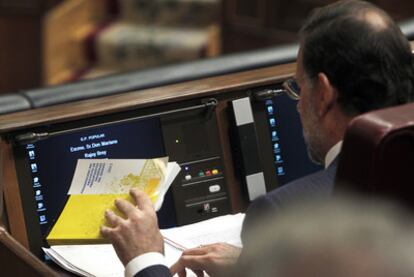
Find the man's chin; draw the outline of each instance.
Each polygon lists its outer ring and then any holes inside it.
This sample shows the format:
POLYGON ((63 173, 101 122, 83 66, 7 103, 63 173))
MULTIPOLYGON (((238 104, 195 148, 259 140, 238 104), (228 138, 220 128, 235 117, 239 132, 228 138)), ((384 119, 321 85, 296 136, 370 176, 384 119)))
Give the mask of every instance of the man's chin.
POLYGON ((308 156, 313 163, 319 165, 323 165, 324 163, 323 158, 319 157, 321 156, 315 153, 317 152, 313 151, 311 151, 313 150, 307 146, 307 150, 308 156))
POLYGON ((318 139, 322 139, 310 134, 310 133, 303 130, 303 135, 308 155, 308 156, 313 163, 319 165, 323 165, 324 163, 324 155, 319 154, 323 151, 318 151, 319 147, 318 139))

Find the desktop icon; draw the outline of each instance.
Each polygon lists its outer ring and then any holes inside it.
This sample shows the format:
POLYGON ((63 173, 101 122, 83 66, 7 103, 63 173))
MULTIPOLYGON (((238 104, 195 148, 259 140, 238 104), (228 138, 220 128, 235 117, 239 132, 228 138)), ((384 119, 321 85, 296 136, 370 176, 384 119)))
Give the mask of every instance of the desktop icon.
POLYGON ((271 133, 272 137, 272 141, 277 141, 279 139, 278 136, 277 131, 273 130, 271 133))
POLYGON ((42 223, 46 221, 46 215, 40 215, 39 218, 40 222, 42 223))
POLYGON ((275 156, 275 160, 277 163, 281 163, 282 162, 282 158, 280 154, 276 154, 275 156))
POLYGON ((269 115, 273 115, 273 110, 274 112, 273 106, 267 106, 267 110, 269 115))
POLYGON ((41 190, 36 190, 35 193, 36 196, 40 196, 41 194, 41 190))
POLYGON ((35 159, 35 151, 33 150, 29 150, 31 151, 28 151, 29 158, 32 160, 35 159))
POLYGON ((283 167, 281 166, 277 168, 277 174, 280 175, 278 176, 285 175, 285 172, 283 167))
POLYGON ((36 163, 32 163, 31 165, 31 169, 33 173, 36 173, 38 169, 37 168, 37 164, 36 163))
POLYGON ((40 187, 41 186, 39 181, 39 177, 34 177, 33 180, 33 187, 40 187))
POLYGON ((38 210, 40 210, 44 208, 44 206, 43 202, 39 202, 38 204, 37 202, 37 206, 38 210))
POLYGON ((276 154, 280 153, 280 147, 279 143, 274 143, 273 148, 274 146, 274 153, 276 154))
POLYGON ((276 122, 275 118, 271 118, 270 117, 269 122, 272 127, 275 127, 276 126, 276 122))

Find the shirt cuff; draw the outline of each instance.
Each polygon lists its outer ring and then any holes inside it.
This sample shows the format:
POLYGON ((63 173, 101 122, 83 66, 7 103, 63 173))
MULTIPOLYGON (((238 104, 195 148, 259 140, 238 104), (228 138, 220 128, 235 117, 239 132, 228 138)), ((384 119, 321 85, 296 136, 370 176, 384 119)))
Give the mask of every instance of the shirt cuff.
POLYGON ((126 265, 125 270, 125 277, 132 277, 138 273, 139 272, 148 267, 155 265, 162 265, 166 266, 165 258, 161 253, 157 252, 149 252, 138 256, 133 259, 126 265))

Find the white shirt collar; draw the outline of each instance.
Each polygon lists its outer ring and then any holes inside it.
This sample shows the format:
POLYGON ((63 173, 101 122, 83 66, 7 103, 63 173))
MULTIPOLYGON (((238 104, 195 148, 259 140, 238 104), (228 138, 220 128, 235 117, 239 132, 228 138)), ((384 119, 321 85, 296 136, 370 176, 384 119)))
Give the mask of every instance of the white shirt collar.
POLYGON ((330 149, 327 153, 325 157, 325 169, 328 168, 338 155, 341 149, 343 140, 340 141, 332 147, 330 149))

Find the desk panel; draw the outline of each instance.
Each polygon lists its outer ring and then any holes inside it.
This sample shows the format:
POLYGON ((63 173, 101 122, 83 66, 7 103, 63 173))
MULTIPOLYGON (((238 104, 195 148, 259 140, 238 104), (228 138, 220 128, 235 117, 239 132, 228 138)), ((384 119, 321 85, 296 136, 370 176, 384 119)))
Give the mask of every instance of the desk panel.
POLYGON ((218 138, 221 145, 221 155, 231 207, 231 212, 237 212, 246 210, 248 202, 241 189, 243 182, 238 169, 235 165, 234 148, 230 139, 231 135, 232 119, 229 110, 231 101, 243 97, 249 96, 252 91, 263 88, 279 86, 282 81, 294 73, 295 63, 231 74, 156 88, 130 92, 104 97, 63 104, 5 115, 0 117, 0 133, 4 139, 1 146, 4 157, 3 166, 4 170, 3 181, 5 185, 6 205, 10 231, 15 238, 27 247, 29 246, 28 227, 24 219, 22 205, 22 198, 19 192, 18 172, 16 172, 16 165, 12 151, 13 145, 12 137, 28 130, 41 130, 73 128, 98 122, 105 122, 108 118, 117 119, 133 114, 139 116, 179 109, 198 104, 208 98, 215 98, 218 102, 214 112, 217 122, 218 138))

